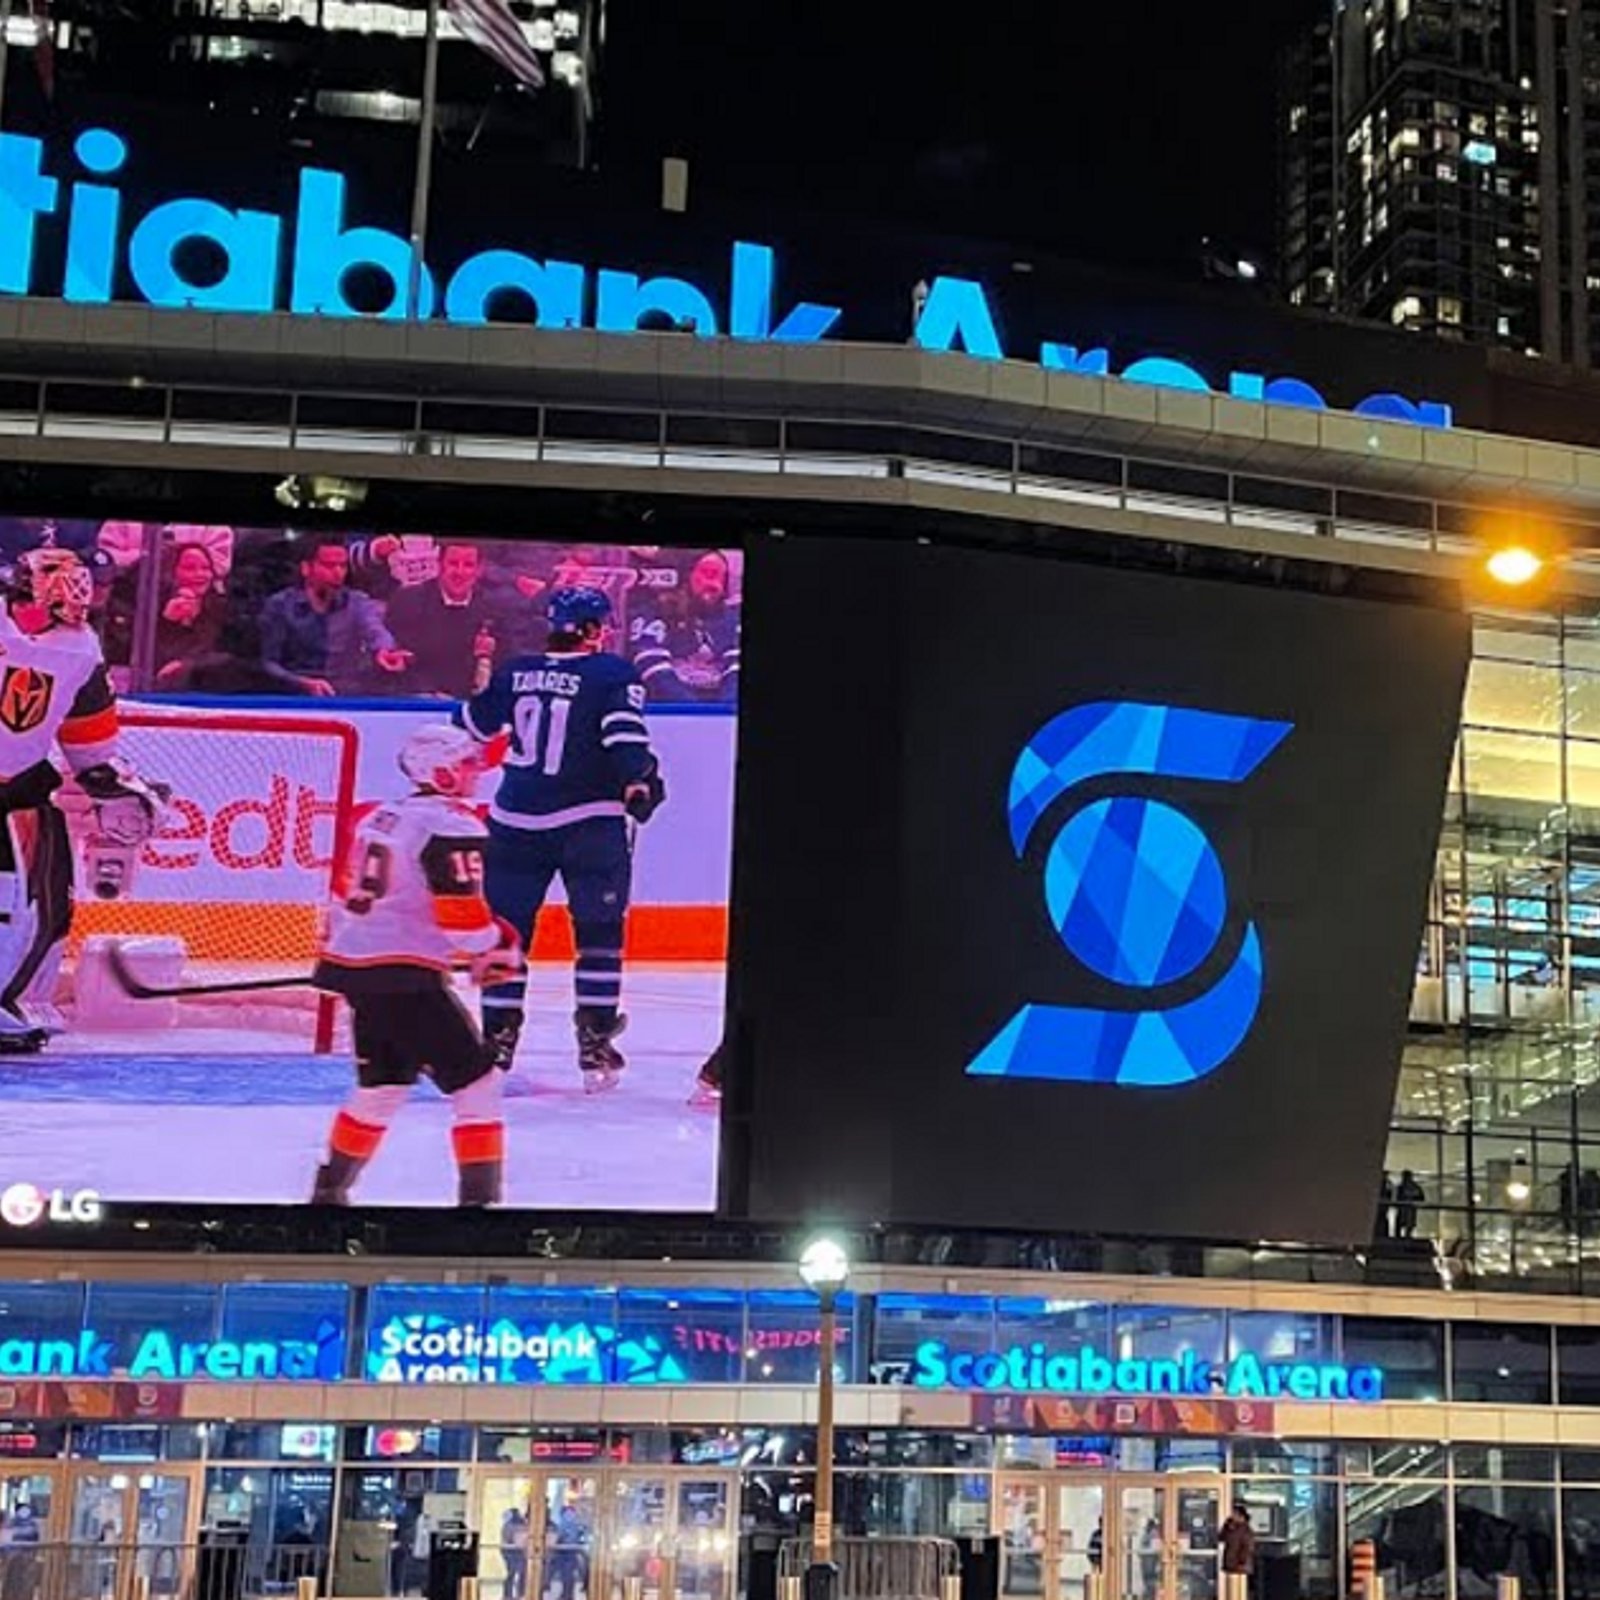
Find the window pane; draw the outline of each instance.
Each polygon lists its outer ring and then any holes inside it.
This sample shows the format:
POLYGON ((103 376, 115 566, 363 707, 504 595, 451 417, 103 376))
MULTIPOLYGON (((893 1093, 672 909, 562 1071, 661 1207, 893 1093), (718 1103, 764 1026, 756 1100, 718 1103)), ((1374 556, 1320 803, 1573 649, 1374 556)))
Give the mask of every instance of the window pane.
POLYGON ((1374 1541, 1386 1594, 1396 1600, 1421 1600, 1447 1593, 1447 1499, 1444 1485, 1403 1483, 1384 1484, 1378 1493, 1373 1484, 1351 1484, 1346 1487, 1346 1538, 1352 1544, 1363 1539, 1374 1541))
POLYGON ((1455 1446, 1453 1452, 1454 1471, 1457 1478, 1483 1479, 1497 1482, 1515 1480, 1542 1482, 1553 1481, 1555 1474, 1555 1451, 1547 1447, 1455 1446))
POLYGON ((1453 1373, 1451 1394, 1454 1400, 1512 1403, 1548 1404, 1551 1399, 1550 1339, 1547 1327, 1474 1323, 1452 1324, 1453 1373))
POLYGON ((1337 1484, 1325 1482, 1252 1479, 1237 1483, 1235 1493, 1249 1507, 1260 1550, 1259 1559, 1264 1592, 1296 1595, 1302 1600, 1332 1600, 1343 1592, 1337 1525, 1337 1484))
POLYGON ((216 1285, 117 1283, 91 1283, 88 1289, 86 1321, 98 1339, 110 1343, 112 1368, 146 1379, 176 1378, 184 1375, 178 1370, 179 1346, 186 1342, 210 1342, 216 1335, 221 1291, 216 1285))
POLYGON ((1513 801, 1546 806, 1557 806, 1561 798, 1561 745, 1557 739, 1470 729, 1463 734, 1465 785, 1469 796, 1468 816, 1479 816, 1494 811, 1496 801, 1513 801))
POLYGON ((0 1283, 0 1341, 21 1341, 32 1347, 28 1373, 8 1368, 8 1376, 26 1376, 45 1372, 67 1376, 76 1375, 78 1338, 83 1326, 84 1287, 81 1283, 5 1282, 0 1283), (47 1342, 58 1347, 47 1352, 39 1348, 47 1342))
POLYGON ((477 1343, 466 1336, 481 1329, 485 1293, 483 1288, 405 1285, 376 1285, 369 1292, 364 1374, 370 1382, 479 1381, 482 1377, 477 1343))
POLYGON ((1186 1307, 1120 1307, 1115 1310, 1114 1321, 1117 1359, 1181 1360, 1191 1352, 1197 1361, 1220 1363, 1223 1358, 1225 1316, 1219 1311, 1186 1307))
POLYGON ((1532 1596, 1552 1594, 1555 1567, 1554 1490, 1545 1488, 1472 1486, 1456 1488, 1457 1593, 1464 1600, 1488 1600, 1497 1593, 1495 1578, 1502 1573, 1520 1577, 1524 1592, 1532 1596))
POLYGON ((1384 1392, 1387 1399, 1440 1400, 1445 1394, 1442 1329, 1441 1325, 1401 1318, 1345 1318, 1343 1326, 1344 1361, 1348 1366, 1376 1365, 1385 1372, 1384 1392))
POLYGON ((1568 1600, 1600 1600, 1600 1489, 1568 1489, 1563 1492, 1563 1526, 1565 1561, 1565 1594, 1568 1600))
POLYGON ((1557 1332, 1557 1354, 1559 1397, 1561 1404, 1593 1406, 1600 1405, 1600 1328, 1574 1327, 1558 1327, 1557 1332))
POLYGON ((333 1382, 345 1375, 346 1337, 350 1292, 345 1284, 236 1283, 224 1286, 221 1319, 221 1338, 239 1344, 265 1344, 277 1350, 278 1372, 256 1372, 257 1376, 304 1377, 333 1382))
POLYGON ((619 1296, 618 1356, 631 1370, 656 1372, 659 1381, 736 1382, 743 1365, 744 1333, 744 1303, 742 1293, 719 1291, 685 1291, 623 1290, 619 1296))
POLYGON ((1002 1298, 996 1302, 996 1347, 1001 1349, 1042 1340, 1051 1355, 1074 1355, 1091 1346, 1102 1356, 1110 1349, 1109 1308, 1103 1304, 1085 1301, 1021 1298, 1002 1298))
POLYGON ((1284 1312, 1234 1312, 1228 1318, 1230 1360, 1246 1352, 1263 1361, 1323 1361, 1330 1353, 1332 1319, 1321 1315, 1284 1312))
MULTIPOLYGON (((753 1291, 747 1296, 749 1339, 746 1351, 745 1381, 814 1384, 819 1376, 820 1325, 816 1295, 803 1291, 753 1291)), ((833 1364, 836 1376, 842 1378, 852 1370, 855 1305, 852 1295, 839 1295, 833 1364)))
POLYGON ((1555 668, 1495 661, 1479 657, 1471 662, 1462 720, 1470 726, 1516 731, 1559 733, 1562 723, 1562 689, 1560 672, 1555 668))

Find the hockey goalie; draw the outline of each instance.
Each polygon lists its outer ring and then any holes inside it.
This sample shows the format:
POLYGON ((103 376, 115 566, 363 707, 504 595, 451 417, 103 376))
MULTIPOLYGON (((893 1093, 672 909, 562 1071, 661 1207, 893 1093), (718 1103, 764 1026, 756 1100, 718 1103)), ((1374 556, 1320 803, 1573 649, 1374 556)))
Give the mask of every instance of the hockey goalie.
POLYGON ((156 825, 169 791, 136 775, 118 753, 118 712, 99 641, 88 622, 92 576, 76 552, 46 547, 20 556, 0 609, 0 1054, 36 1053, 61 1026, 53 999, 72 916, 74 876, 72 849, 66 817, 53 799, 65 780, 53 757, 58 754, 93 808, 95 835, 123 855, 125 872, 156 825))

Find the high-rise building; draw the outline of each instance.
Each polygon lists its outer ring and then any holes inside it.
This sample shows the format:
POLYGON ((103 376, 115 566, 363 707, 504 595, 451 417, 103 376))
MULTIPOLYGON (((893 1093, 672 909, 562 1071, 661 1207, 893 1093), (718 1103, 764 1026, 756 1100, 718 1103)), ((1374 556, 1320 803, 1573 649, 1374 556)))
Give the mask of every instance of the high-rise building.
POLYGON ((1592 122, 1583 85, 1600 67, 1600 32, 1579 6, 1551 0, 1339 0, 1291 49, 1284 74, 1279 128, 1282 145, 1279 248, 1284 286, 1291 302, 1588 366, 1594 361, 1588 297, 1600 279, 1590 275, 1589 168, 1600 161, 1600 125, 1592 122))

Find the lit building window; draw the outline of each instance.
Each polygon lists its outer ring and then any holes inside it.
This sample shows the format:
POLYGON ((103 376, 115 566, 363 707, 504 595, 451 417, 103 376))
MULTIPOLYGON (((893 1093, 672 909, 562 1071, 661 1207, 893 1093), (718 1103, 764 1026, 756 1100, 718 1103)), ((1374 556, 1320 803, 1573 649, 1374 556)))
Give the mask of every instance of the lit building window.
POLYGON ((1422 299, 1415 295, 1408 295, 1396 300, 1391 313, 1391 320, 1397 326, 1420 320, 1424 314, 1424 305, 1422 299))
POLYGON ((1462 151, 1463 159, 1472 164, 1482 166, 1492 166, 1498 157, 1495 145, 1483 139, 1475 138, 1467 142, 1462 151))

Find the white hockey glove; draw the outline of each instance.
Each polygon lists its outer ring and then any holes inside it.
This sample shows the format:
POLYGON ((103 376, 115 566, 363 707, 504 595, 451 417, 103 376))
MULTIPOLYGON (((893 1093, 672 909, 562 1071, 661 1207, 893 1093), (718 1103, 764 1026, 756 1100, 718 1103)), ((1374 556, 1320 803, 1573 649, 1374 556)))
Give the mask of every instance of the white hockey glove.
POLYGON ((497 919, 499 941, 492 949, 472 957, 469 969, 473 982, 480 987, 488 987, 516 980, 526 971, 526 964, 518 935, 512 926, 503 919, 497 919))
POLYGON ((170 785, 143 779, 119 758, 114 757, 78 773, 79 785, 94 804, 96 832, 102 837, 117 845, 134 846, 142 844, 153 834, 171 794, 170 785))

